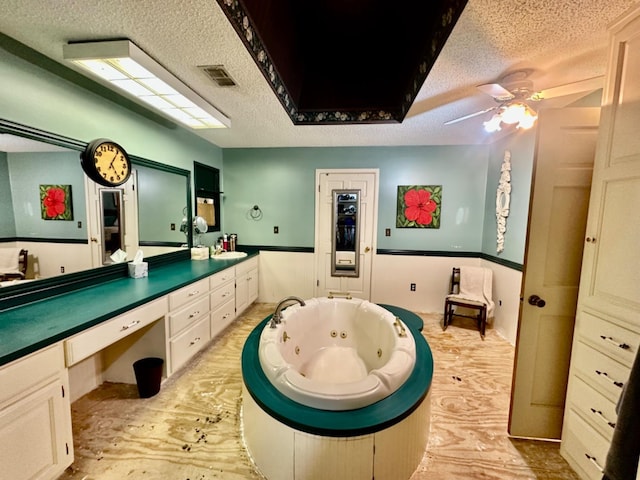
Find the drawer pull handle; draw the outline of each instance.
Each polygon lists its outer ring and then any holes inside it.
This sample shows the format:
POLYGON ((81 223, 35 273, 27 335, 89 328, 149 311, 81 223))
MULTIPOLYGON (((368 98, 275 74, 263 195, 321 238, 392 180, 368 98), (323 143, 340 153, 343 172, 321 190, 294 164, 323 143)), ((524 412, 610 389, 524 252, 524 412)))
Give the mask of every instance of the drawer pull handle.
POLYGON ((607 373, 608 372, 603 372, 595 369, 595 373, 600 376, 604 377, 616 386, 620 388, 624 387, 624 383, 612 379, 607 373))
POLYGON ((189 292, 188 296, 191 297, 200 293, 199 290, 194 291, 190 292, 189 292))
POLYGON ((190 342, 190 346, 192 346, 199 341, 200 341, 200 337, 196 337, 193 341, 190 342))
POLYGON ((604 470, 597 462, 597 458, 586 453, 585 454, 586 458, 593 464, 596 466, 596 467, 602 474, 604 470))
POLYGON ((122 326, 120 330, 120 331, 124 331, 135 326, 140 323, 140 320, 136 320, 127 325, 122 326))
POLYGON ((593 414, 597 415, 604 421, 612 428, 615 428, 616 424, 615 423, 608 420, 607 419, 603 414, 602 411, 594 409, 595 408, 590 408, 593 414))
POLYGON ((193 312, 195 313, 190 314, 188 318, 193 318, 201 313, 198 311, 193 312))
POLYGON ((629 344, 624 343, 620 343, 613 338, 614 337, 608 336, 600 335, 600 338, 607 342, 611 343, 617 347, 622 349, 625 350, 629 350, 630 348, 629 344))

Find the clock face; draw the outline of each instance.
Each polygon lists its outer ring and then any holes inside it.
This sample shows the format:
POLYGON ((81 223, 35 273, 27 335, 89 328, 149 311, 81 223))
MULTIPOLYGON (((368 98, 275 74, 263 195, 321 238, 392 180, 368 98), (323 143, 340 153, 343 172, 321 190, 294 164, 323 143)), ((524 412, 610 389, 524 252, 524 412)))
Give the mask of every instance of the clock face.
POLYGON ((131 163, 127 153, 123 148, 116 143, 110 140, 102 138, 94 141, 88 144, 84 152, 80 155, 82 168, 91 179, 100 184, 109 187, 118 186, 126 182, 131 174, 131 163))
POLYGON ((129 162, 125 152, 115 143, 105 142, 97 146, 93 153, 93 160, 96 173, 109 184, 116 185, 123 183, 129 177, 129 162))

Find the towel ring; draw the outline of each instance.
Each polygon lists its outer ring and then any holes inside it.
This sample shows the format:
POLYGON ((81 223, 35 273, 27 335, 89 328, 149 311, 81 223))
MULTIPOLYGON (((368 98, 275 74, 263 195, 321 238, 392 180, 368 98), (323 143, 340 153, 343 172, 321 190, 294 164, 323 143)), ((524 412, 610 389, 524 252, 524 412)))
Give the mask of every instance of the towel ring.
POLYGON ((256 221, 261 219, 263 214, 261 210, 258 205, 254 205, 250 211, 249 212, 250 217, 254 220, 256 221))

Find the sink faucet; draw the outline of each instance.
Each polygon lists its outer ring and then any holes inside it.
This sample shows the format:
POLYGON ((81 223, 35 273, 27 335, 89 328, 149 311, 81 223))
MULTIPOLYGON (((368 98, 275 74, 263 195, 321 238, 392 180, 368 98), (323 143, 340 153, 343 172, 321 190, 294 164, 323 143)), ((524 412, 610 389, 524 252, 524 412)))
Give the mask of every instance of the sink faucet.
POLYGON ((277 325, 281 323, 282 318, 282 314, 281 312, 285 305, 294 302, 298 302, 301 306, 305 306, 305 302, 301 298, 294 296, 290 296, 285 298, 279 302, 271 319, 270 324, 270 328, 276 328, 277 325))

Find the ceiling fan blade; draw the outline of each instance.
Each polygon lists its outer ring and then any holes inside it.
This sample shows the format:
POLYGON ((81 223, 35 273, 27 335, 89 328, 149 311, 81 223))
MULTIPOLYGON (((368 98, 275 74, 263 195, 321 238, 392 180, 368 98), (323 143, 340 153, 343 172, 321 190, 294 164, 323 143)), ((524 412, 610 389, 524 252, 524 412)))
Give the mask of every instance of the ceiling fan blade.
POLYGON ((452 124, 478 116, 496 109, 500 107, 499 106, 495 106, 490 108, 470 114, 445 122, 444 125, 448 125, 452 124))
POLYGON ((542 90, 533 94, 531 98, 534 100, 541 100, 548 99, 584 92, 597 90, 603 87, 604 81, 604 77, 602 76, 587 79, 542 90))
POLYGON ((507 101, 513 99, 515 96, 508 90, 503 87, 500 84, 494 83, 492 84, 488 84, 478 85, 477 88, 482 92, 493 97, 498 101, 507 101))

